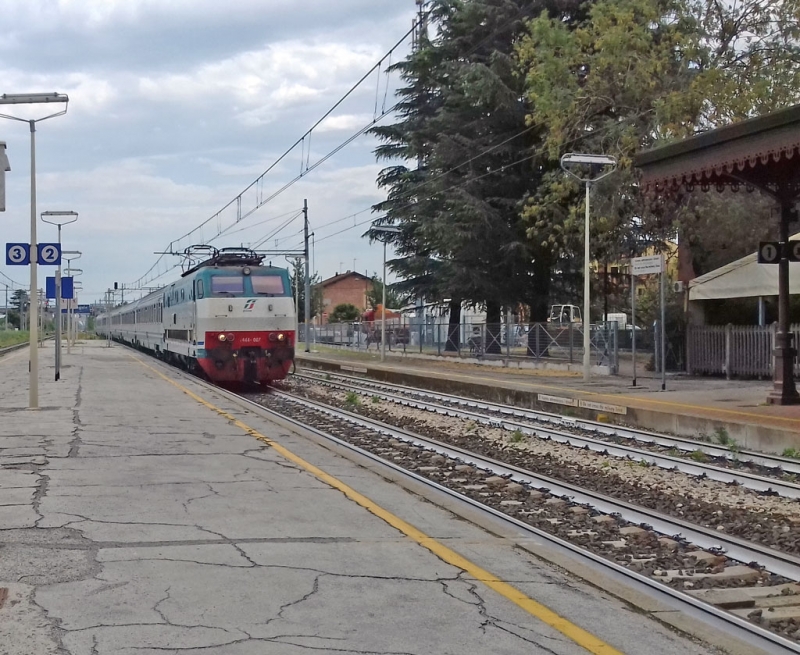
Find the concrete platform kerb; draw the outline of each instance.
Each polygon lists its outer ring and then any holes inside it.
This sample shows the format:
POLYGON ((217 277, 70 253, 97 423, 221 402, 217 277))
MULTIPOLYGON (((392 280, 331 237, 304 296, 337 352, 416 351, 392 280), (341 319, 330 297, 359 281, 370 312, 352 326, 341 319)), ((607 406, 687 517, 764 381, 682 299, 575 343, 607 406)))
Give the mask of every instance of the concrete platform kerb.
POLYGON ((584 383, 576 376, 514 371, 489 366, 473 367, 468 364, 439 361, 433 364, 392 359, 382 363, 361 354, 298 352, 298 366, 348 374, 363 375, 384 381, 588 419, 599 420, 697 439, 709 438, 722 429, 743 448, 781 454, 787 448, 800 449, 800 407, 769 406, 764 401, 770 388, 770 382, 746 381, 731 381, 703 378, 671 377, 666 392, 660 392, 660 381, 653 378, 641 378, 637 387, 630 387, 630 380, 606 376, 584 383))

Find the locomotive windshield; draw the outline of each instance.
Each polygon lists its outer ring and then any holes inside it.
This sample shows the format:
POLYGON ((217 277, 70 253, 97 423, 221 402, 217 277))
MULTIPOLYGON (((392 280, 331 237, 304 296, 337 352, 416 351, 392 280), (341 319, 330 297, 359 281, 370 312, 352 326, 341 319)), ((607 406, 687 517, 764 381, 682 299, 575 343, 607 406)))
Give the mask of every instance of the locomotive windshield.
POLYGON ((216 275, 211 277, 211 290, 214 295, 231 296, 240 295, 244 295, 244 279, 240 276, 226 276, 216 275))
POLYGON ((284 285, 283 277, 278 275, 266 275, 262 276, 252 276, 251 281, 253 289, 253 293, 258 295, 277 296, 281 296, 286 295, 284 285))

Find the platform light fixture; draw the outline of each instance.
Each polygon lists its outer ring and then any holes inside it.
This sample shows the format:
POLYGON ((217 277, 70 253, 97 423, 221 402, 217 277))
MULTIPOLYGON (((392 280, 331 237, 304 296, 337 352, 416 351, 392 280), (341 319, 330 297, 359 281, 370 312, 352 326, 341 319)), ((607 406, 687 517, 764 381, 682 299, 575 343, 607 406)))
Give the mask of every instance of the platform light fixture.
MULTIPOLYGON (((54 113, 35 119, 25 119, 15 116, 0 113, 0 117, 29 124, 31 139, 31 200, 30 223, 30 282, 31 298, 35 295, 37 288, 37 252, 36 221, 36 194, 35 139, 36 123, 51 118, 66 114, 69 100, 67 94, 53 93, 0 94, 0 105, 56 104, 63 105, 63 109, 54 113)), ((38 316, 39 312, 37 304, 32 302, 30 306, 29 330, 30 334, 29 342, 30 346, 29 351, 30 362, 29 369, 29 409, 38 409, 38 316)))
POLYGON ((590 284, 590 191, 591 185, 598 182, 614 172, 618 161, 612 156, 594 154, 568 153, 561 157, 560 164, 562 169, 569 175, 585 185, 584 276, 583 346, 583 381, 588 382, 590 378, 590 284), (584 177, 579 173, 588 173, 584 177))
MULTIPOLYGON (((61 369, 62 342, 61 344, 62 334, 61 301, 61 265, 59 264, 55 276, 55 326, 56 330, 55 353, 55 381, 59 381, 61 369)), ((46 211, 41 214, 42 221, 57 226, 58 230, 58 244, 61 245, 61 236, 62 226, 75 222, 78 218, 78 214, 73 211, 46 211)))

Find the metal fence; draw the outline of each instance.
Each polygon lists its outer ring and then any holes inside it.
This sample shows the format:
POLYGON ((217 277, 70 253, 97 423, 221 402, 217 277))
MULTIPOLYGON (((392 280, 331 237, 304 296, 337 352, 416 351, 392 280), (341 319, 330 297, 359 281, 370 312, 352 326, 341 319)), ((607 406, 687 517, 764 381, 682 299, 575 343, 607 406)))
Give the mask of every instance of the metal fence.
MULTIPOLYGON (((763 326, 735 326, 730 324, 725 326, 689 326, 687 333, 687 372, 691 374, 724 375, 729 379, 733 377, 751 377, 768 378, 774 375, 774 361, 773 352, 778 325, 763 326)), ((790 326, 794 336, 795 347, 800 339, 800 324, 790 326)), ((796 359, 794 365, 795 374, 800 376, 800 360, 796 359)))
MULTIPOLYGON (((386 349, 390 352, 416 353, 429 355, 504 361, 545 361, 577 364, 583 361, 583 326, 579 323, 537 323, 528 325, 471 323, 452 325, 445 323, 424 323, 396 320, 386 323, 386 349)), ((381 325, 379 321, 372 323, 342 323, 311 327, 310 339, 312 343, 368 352, 381 350, 381 325)), ((608 366, 611 373, 617 374, 619 366, 618 331, 616 322, 592 325, 590 335, 592 365, 608 366)), ((304 326, 300 325, 299 341, 305 341, 304 326)))

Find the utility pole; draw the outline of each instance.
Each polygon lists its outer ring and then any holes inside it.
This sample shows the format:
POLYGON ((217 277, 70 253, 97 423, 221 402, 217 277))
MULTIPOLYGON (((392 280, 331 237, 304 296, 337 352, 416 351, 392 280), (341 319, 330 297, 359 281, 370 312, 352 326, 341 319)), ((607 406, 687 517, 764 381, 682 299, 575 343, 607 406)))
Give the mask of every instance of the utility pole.
POLYGON ((309 230, 308 207, 307 199, 304 199, 304 205, 303 209, 304 219, 304 242, 305 264, 305 296, 304 300, 305 346, 305 352, 310 352, 310 344, 309 335, 310 331, 311 295, 310 272, 309 241, 309 230))

